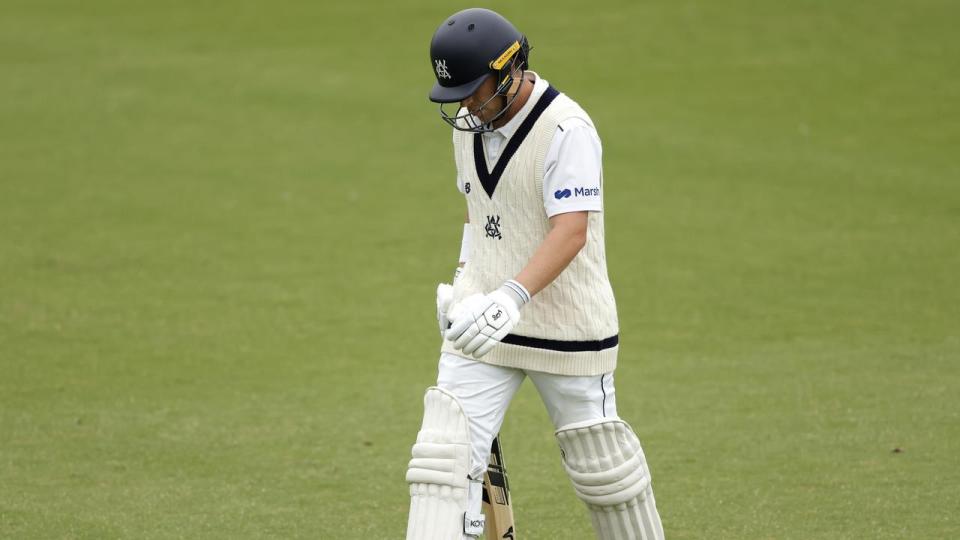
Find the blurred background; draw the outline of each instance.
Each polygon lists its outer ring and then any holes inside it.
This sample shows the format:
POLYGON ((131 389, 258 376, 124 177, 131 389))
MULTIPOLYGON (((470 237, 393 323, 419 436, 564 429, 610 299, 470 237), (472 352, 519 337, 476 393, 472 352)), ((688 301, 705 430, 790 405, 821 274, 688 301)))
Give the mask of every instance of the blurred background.
MULTIPOLYGON (((449 131, 425 96, 432 82, 428 40, 447 15, 470 5, 441 2, 192 2, 3 0, 0 6, 0 538, 402 538, 409 499, 403 476, 422 413, 422 391, 435 380, 439 344, 434 317, 434 289, 456 266, 464 204, 456 189, 449 131)), ((622 324, 617 402, 644 442, 668 538, 948 538, 960 535, 960 285, 960 45, 956 30, 960 4, 947 0, 562 2, 489 2, 531 39, 531 67, 591 113, 604 143, 607 251, 622 324)), ((590 539, 589 519, 562 472, 549 420, 531 384, 522 387, 502 431, 520 539, 590 539)))

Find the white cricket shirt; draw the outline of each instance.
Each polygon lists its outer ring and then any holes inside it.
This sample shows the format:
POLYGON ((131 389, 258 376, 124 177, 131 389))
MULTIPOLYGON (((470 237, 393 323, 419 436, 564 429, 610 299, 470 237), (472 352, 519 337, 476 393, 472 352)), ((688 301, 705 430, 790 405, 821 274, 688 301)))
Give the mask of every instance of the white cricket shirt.
MULTIPOLYGON (((544 166, 543 195, 545 212, 548 217, 567 212, 584 211, 602 212, 602 146, 596 130, 582 119, 573 118, 560 123, 549 148, 544 166)), ((486 160, 489 168, 496 163, 503 148, 538 100, 549 87, 549 83, 534 72, 526 71, 536 77, 532 93, 520 111, 508 123, 493 131, 482 134, 486 160)), ((460 193, 464 192, 464 180, 458 176, 457 186, 460 193)))

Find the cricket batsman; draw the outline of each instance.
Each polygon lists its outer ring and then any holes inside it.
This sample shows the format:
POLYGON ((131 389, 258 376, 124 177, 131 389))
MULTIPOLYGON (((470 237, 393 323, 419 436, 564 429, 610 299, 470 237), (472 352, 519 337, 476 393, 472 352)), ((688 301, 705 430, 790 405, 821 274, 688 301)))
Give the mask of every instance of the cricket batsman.
POLYGON ((651 483, 651 475, 639 441, 631 427, 617 415, 614 379, 618 350, 618 321, 614 296, 607 274, 604 243, 602 154, 600 138, 589 116, 578 104, 528 68, 530 48, 527 38, 502 16, 490 10, 475 8, 451 14, 437 29, 430 44, 431 65, 436 81, 428 97, 440 105, 441 118, 452 127, 458 189, 466 199, 467 209, 460 258, 452 285, 442 284, 437 289, 437 316, 443 340, 436 385, 426 390, 424 415, 406 475, 411 497, 407 540, 473 539, 482 535, 481 486, 493 440, 499 432, 509 403, 526 376, 534 383, 554 424, 561 460, 575 491, 588 509, 598 539, 664 539, 651 483))

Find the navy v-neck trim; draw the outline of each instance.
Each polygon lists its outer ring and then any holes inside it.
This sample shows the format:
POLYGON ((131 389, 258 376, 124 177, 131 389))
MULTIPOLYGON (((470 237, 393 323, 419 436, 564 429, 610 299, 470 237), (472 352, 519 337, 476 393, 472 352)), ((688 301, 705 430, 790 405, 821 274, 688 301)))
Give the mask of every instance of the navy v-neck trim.
POLYGON ((530 112, 509 140, 503 152, 494 167, 492 172, 488 171, 482 140, 482 134, 478 133, 474 135, 474 157, 476 172, 485 191, 491 199, 493 194, 508 163, 531 130, 534 124, 545 110, 560 93, 554 87, 549 86, 530 112))

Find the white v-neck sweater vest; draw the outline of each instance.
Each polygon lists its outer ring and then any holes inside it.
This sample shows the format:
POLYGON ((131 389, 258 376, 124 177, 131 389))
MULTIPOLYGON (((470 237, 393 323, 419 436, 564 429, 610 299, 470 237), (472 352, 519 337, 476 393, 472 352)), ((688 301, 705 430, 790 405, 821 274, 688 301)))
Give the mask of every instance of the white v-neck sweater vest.
MULTIPOLYGON (((502 152, 498 164, 487 164, 480 135, 457 131, 454 137, 456 165, 464 184, 468 207, 471 254, 454 288, 454 303, 472 294, 491 292, 520 273, 551 228, 544 208, 542 191, 545 159, 558 123, 571 118, 581 118, 592 126, 590 118, 575 102, 551 87, 538 100, 502 152), (496 174, 502 166, 502 173, 496 182, 496 174)), ((520 321, 511 334, 478 361, 496 365, 574 376, 598 375, 615 370, 618 350, 618 323, 615 301, 606 268, 603 213, 589 212, 587 244, 560 275, 521 309, 520 321)), ((443 342, 443 352, 461 355, 448 340, 443 342)))

